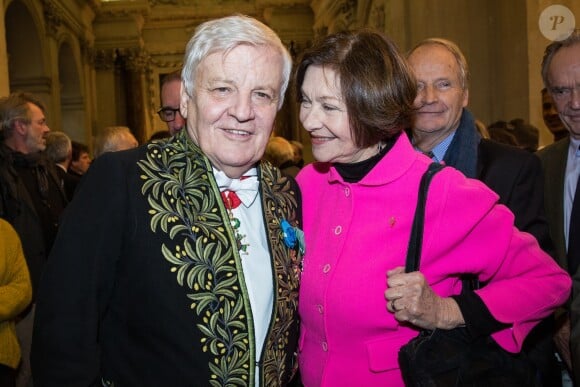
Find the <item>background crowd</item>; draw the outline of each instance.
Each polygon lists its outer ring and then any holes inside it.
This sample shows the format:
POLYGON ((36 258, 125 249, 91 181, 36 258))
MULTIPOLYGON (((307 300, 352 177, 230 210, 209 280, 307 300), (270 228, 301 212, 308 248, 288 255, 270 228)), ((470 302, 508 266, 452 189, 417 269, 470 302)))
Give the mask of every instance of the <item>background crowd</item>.
POLYGON ((401 53, 391 39, 371 30, 333 34, 318 41, 297 60, 294 75, 290 54, 272 29, 254 19, 238 15, 201 23, 188 44, 182 69, 163 78, 158 115, 168 126, 140 146, 128 126, 103 127, 91 147, 71 140, 64 132, 49 129, 43 104, 32 94, 17 91, 0 99, 0 386, 163 385, 347 386, 404 385, 397 360, 398 349, 422 329, 451 329, 464 326, 472 337, 489 336, 508 352, 521 353, 534 369, 538 386, 580 386, 580 33, 548 45, 540 68, 544 84, 541 110, 555 143, 539 149, 539 130, 518 117, 484 125, 469 110, 469 66, 458 45, 440 37, 423 40, 407 53, 401 53), (434 180, 426 208, 425 235, 421 272, 404 273, 405 254, 421 176, 432 161, 447 166, 434 180), (275 118, 293 77, 302 126, 309 136, 314 162, 305 164, 304 144, 272 134, 275 118), (478 278, 478 286, 463 289, 461 280, 467 275, 478 278))

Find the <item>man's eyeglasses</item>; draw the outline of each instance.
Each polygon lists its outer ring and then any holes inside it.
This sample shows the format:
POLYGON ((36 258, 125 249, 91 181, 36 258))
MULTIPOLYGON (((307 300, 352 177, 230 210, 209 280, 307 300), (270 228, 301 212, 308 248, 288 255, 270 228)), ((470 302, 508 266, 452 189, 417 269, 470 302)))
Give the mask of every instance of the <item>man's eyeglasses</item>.
POLYGON ((178 113, 180 109, 179 108, 175 109, 167 107, 165 107, 160 109, 157 113, 162 121, 166 122, 170 122, 175 120, 176 113, 178 113))

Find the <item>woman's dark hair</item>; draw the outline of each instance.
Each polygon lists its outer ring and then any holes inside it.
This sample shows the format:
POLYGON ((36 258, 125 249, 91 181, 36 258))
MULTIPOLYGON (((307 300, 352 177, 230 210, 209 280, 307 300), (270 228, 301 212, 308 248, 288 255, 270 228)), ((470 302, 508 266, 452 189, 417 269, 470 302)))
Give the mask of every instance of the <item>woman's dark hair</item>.
POLYGON ((312 65, 331 69, 336 72, 340 79, 341 92, 347 108, 353 140, 358 147, 365 148, 390 138, 404 129, 411 126, 413 113, 413 104, 417 91, 416 80, 406 60, 400 53, 395 44, 388 38, 377 32, 364 30, 357 32, 343 32, 327 36, 303 53, 295 74, 295 84, 298 101, 303 101, 302 86, 307 68, 312 65))

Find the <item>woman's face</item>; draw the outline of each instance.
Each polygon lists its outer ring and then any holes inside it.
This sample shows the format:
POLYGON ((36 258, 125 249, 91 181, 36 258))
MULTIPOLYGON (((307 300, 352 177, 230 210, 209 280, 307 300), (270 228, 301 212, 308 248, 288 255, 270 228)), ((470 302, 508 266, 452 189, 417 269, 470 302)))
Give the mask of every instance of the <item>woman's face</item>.
POLYGON ((351 133, 347 109, 342 97, 339 77, 334 70, 316 65, 312 65, 307 68, 301 88, 302 94, 302 100, 300 104, 300 120, 304 128, 309 132, 311 139, 313 156, 317 161, 324 162, 354 163, 370 158, 377 153, 376 145, 366 148, 357 147, 351 133))

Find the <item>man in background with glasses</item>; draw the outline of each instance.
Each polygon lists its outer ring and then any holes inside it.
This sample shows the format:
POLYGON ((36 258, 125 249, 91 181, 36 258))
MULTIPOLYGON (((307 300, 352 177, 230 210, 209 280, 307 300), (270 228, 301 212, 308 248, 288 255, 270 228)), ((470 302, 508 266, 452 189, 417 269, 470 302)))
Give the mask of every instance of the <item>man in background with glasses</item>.
POLYGON ((161 89, 161 103, 162 107, 157 112, 162 121, 166 122, 170 135, 172 136, 179 132, 184 126, 186 122, 179 111, 181 84, 181 69, 180 69, 166 75, 163 79, 161 89))

